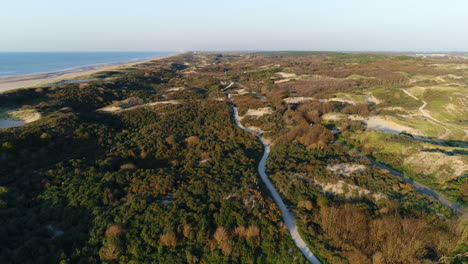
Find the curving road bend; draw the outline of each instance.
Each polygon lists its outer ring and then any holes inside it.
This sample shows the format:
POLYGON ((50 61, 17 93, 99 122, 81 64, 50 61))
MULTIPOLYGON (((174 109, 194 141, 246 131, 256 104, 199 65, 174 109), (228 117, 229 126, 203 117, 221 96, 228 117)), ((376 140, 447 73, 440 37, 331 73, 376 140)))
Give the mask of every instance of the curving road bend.
MULTIPOLYGON (((305 242, 299 234, 298 229, 295 218, 289 211, 281 197, 275 187, 269 179, 266 173, 266 162, 270 152, 269 145, 262 139, 262 134, 257 131, 244 127, 240 122, 237 108, 233 99, 230 93, 227 93, 228 99, 232 102, 232 106, 234 114, 235 123, 238 127, 247 132, 256 134, 257 138, 262 142, 264 148, 264 152, 262 157, 258 166, 258 171, 262 180, 270 192, 275 202, 278 206, 282 214, 283 221, 284 221, 292 238, 296 245, 304 255, 310 263, 316 264, 320 264, 320 262, 317 258, 311 251, 308 247, 305 242)), ((227 87, 222 90, 225 91, 234 84, 231 82, 227 87)))

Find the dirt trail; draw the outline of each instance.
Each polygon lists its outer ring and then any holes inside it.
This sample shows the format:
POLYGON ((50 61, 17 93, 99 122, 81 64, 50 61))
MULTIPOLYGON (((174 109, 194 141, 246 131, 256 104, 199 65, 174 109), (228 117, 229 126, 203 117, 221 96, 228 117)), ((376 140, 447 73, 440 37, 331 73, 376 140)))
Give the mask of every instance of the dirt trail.
MULTIPOLYGON (((280 195, 266 173, 266 163, 270 152, 269 145, 263 138, 261 133, 258 131, 244 127, 240 122, 238 110, 232 97, 230 93, 227 93, 228 99, 232 102, 232 106, 234 114, 234 120, 237 126, 243 130, 256 135, 263 145, 264 149, 264 153, 258 166, 258 171, 262 180, 270 192, 274 200, 280 209, 284 221, 294 242, 310 263, 316 264, 320 264, 320 262, 310 250, 305 242, 299 234, 298 229, 295 218, 289 211, 286 205, 282 199, 280 195)), ((225 91, 233 85, 232 81, 227 87, 223 89, 225 91)))

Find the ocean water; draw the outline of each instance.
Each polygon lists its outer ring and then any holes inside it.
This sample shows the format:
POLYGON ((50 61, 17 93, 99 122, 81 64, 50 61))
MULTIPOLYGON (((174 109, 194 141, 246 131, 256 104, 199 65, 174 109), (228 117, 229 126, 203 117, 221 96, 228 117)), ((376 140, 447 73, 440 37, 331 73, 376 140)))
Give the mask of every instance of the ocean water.
POLYGON ((98 64, 117 63, 146 59, 173 54, 170 52, 0 52, 0 77, 5 77, 19 75, 38 73, 46 73, 60 71, 64 70, 72 72, 75 71, 80 71, 79 67, 89 66, 98 64))

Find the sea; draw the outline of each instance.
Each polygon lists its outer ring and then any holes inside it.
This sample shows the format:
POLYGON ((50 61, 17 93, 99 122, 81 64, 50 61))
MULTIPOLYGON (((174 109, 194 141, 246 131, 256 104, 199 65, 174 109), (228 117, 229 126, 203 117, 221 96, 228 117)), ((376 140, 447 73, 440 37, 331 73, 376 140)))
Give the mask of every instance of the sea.
POLYGON ((48 73, 60 71, 71 72, 83 71, 82 67, 92 66, 98 68, 106 64, 116 64, 147 59, 169 55, 175 52, 0 52, 0 78, 21 75, 40 73, 48 73))

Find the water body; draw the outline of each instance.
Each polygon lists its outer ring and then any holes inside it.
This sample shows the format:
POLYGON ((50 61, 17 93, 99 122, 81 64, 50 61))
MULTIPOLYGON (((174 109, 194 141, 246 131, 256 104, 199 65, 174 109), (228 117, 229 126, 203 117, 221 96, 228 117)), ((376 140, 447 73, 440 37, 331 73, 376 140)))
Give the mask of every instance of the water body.
POLYGON ((3 119, 0 118, 0 129, 5 128, 17 127, 22 125, 26 123, 24 120, 12 119, 11 118, 3 119))
POLYGON ((54 72, 66 70, 72 72, 83 71, 82 67, 91 66, 98 68, 100 64, 120 63, 148 59, 173 54, 175 52, 0 52, 0 78, 5 77, 30 74, 54 72))

